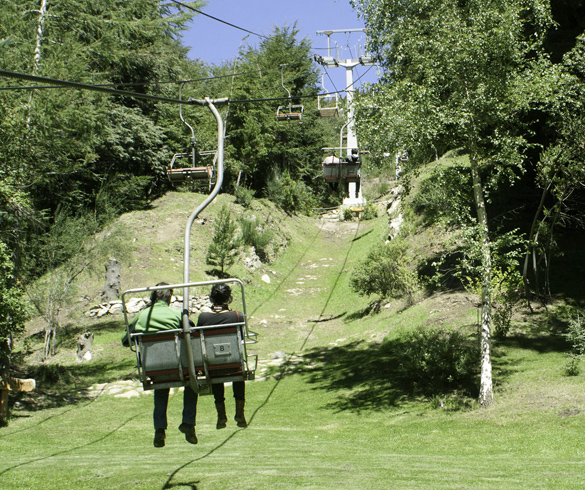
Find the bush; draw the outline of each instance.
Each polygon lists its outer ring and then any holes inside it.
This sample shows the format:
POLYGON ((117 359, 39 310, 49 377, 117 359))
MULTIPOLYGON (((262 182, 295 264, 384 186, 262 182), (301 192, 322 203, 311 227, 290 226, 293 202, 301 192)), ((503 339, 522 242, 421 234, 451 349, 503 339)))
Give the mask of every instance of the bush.
POLYGON ((343 221, 353 221, 355 217, 354 216, 354 215, 349 207, 346 207, 342 209, 342 213, 343 221))
POLYGON ((262 262, 268 262, 269 258, 268 250, 269 246, 274 239, 274 235, 271 230, 262 228, 258 223, 257 218, 247 218, 243 217, 238 219, 242 236, 241 240, 244 245, 254 247, 256 253, 262 262))
POLYGON ((401 367, 404 376, 413 385, 413 391, 429 396, 461 391, 470 395, 475 394, 480 362, 480 353, 479 346, 476 340, 469 337, 462 331, 443 328, 419 328, 406 334, 402 342, 401 367))
POLYGON ((567 331, 563 335, 571 345, 571 351, 569 354, 569 360, 565 368, 565 374, 568 376, 577 376, 580 372, 580 362, 585 354, 585 325, 582 320, 582 314, 578 314, 577 317, 572 319, 569 324, 567 331))
POLYGON ((267 197, 287 213, 293 213, 298 212, 309 215, 312 213, 312 209, 316 206, 316 201, 309 187, 301 181, 294 180, 286 170, 281 176, 276 176, 267 183, 267 197))
POLYGON ((382 298, 398 298, 407 296, 411 299, 418 285, 418 279, 416 273, 408 267, 408 247, 401 241, 396 239, 389 243, 376 246, 369 252, 365 260, 354 269, 350 282, 350 287, 360 295, 378 295, 382 298))
POLYGON ((208 248, 206 258, 206 264, 218 267, 223 275, 226 269, 233 265, 236 256, 236 252, 240 245, 236 237, 236 233, 237 227, 235 223, 231 218, 231 214, 229 208, 224 205, 221 209, 216 221, 214 229, 214 233, 212 241, 208 248))
POLYGON ((376 219, 378 216, 378 212, 375 206, 371 203, 367 203, 364 209, 364 211, 361 217, 362 220, 367 220, 376 219))
POLYGON ((235 191, 235 203, 239 204, 245 208, 249 208, 250 205, 254 197, 254 191, 250 189, 246 188, 242 186, 238 186, 235 191))

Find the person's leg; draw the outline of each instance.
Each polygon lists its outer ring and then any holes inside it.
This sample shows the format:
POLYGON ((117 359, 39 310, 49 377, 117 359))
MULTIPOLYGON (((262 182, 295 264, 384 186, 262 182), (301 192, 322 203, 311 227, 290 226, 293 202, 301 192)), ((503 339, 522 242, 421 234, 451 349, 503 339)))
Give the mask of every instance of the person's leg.
POLYGON ((196 414, 197 410, 198 394, 194 392, 190 386, 186 386, 184 390, 183 399, 183 403, 182 422, 187 424, 196 425, 196 414))
POLYGON ((179 429, 185 436, 186 441, 192 444, 197 444, 198 440, 195 431, 196 415, 198 396, 188 385, 184 390, 183 399, 182 423, 180 424, 179 429))
POLYGON ((236 413, 234 419, 237 423, 237 426, 243 428, 247 427, 247 422, 245 418, 244 410, 245 404, 245 382, 243 381, 233 382, 233 392, 236 403, 236 413))
POLYGON ((223 382, 216 384, 212 384, 212 392, 214 396, 215 403, 218 419, 217 417, 216 429, 221 429, 226 427, 227 422, 227 418, 225 404, 225 391, 223 382))
POLYGON ((167 388, 165 389, 155 389, 154 392, 154 413, 153 411, 154 427, 156 429, 160 429, 167 430, 167 410, 169 395, 169 389, 167 388))
POLYGON ((153 443, 155 447, 165 447, 165 431, 167 427, 167 410, 169 393, 169 389, 156 389, 154 392, 154 406, 153 417, 155 432, 154 440, 153 443))

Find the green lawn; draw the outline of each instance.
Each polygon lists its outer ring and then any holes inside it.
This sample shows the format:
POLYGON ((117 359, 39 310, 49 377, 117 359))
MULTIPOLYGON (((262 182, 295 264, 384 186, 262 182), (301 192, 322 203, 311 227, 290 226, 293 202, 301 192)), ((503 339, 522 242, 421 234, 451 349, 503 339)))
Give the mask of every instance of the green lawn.
MULTIPOLYGON (((248 429, 238 429, 233 422, 233 400, 227 396, 229 428, 217 431, 212 397, 200 398, 197 428, 199 445, 189 445, 178 430, 183 396, 177 393, 171 395, 166 448, 152 447, 152 394, 132 398, 119 398, 107 391, 112 384, 132 373, 132 353, 119 347, 115 321, 96 334, 96 359, 88 364, 70 364, 78 379, 86 383, 108 382, 98 397, 66 392, 48 408, 36 410, 16 409, 8 427, 0 429, 0 489, 189 489, 193 490, 296 489, 585 489, 585 400, 582 377, 563 377, 564 353, 544 332, 541 339, 512 338, 496 346, 494 377, 496 382, 495 405, 485 411, 477 408, 455 411, 399 391, 393 380, 374 375, 381 339, 429 321, 440 321, 441 309, 429 310, 425 302, 404 310, 398 303, 376 315, 365 315, 368 299, 355 296, 347 286, 352 267, 384 232, 385 217, 336 235, 307 222, 298 226, 303 239, 294 239, 284 258, 272 267, 272 283, 251 282, 247 294, 251 328, 260 333, 255 351, 261 356, 258 377, 270 372, 273 376, 246 384, 248 429), (295 358, 279 367, 270 366, 273 353, 281 351, 290 356, 317 354, 310 363, 296 365, 295 358), (355 383, 365 371, 367 382, 355 383)), ((474 311, 461 311, 461 324, 468 323, 474 311)))

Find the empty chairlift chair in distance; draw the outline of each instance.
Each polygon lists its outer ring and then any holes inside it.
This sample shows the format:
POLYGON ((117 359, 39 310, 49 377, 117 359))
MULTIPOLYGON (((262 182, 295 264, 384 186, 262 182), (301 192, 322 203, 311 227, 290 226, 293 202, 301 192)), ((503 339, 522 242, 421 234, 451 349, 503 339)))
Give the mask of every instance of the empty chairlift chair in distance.
POLYGON ((318 103, 318 107, 319 113, 321 118, 337 117, 339 114, 339 96, 337 93, 333 94, 329 94, 326 89, 324 83, 324 76, 322 76, 322 80, 321 85, 326 94, 319 95, 317 99, 318 103))
POLYGON ((276 121, 298 121, 302 120, 302 116, 304 111, 304 105, 292 105, 292 99, 290 91, 284 86, 283 69, 288 64, 280 64, 281 72, 281 82, 282 86, 288 95, 288 105, 283 105, 278 107, 276 115, 276 121))
MULTIPOLYGON (((179 183, 187 181, 200 180, 208 180, 210 183, 213 176, 213 166, 196 166, 196 140, 193 127, 186 122, 182 113, 182 103, 179 107, 180 120, 190 129, 191 133, 190 144, 191 148, 190 152, 180 153, 174 154, 167 172, 167 176, 172 183, 179 183), (188 165, 183 165, 180 164, 182 159, 188 159, 188 165)), ((179 97, 182 101, 182 93, 183 83, 180 87, 179 97)), ((200 151, 200 155, 205 153, 200 151)), ((214 152, 205 152, 206 153, 216 153, 214 152)))

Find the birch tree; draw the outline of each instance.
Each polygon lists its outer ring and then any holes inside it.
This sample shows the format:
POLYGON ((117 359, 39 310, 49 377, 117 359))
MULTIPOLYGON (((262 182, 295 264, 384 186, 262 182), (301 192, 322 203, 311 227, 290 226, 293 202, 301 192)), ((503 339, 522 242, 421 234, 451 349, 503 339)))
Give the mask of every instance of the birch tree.
POLYGON ((524 154, 528 145, 526 129, 518 115, 526 101, 522 94, 523 75, 536 63, 546 64, 541 42, 551 21, 546 1, 534 0, 523 1, 479 0, 458 1, 454 0, 353 0, 353 4, 365 18, 371 40, 371 48, 379 53, 386 73, 381 82, 359 101, 356 112, 358 133, 373 152, 407 148, 411 157, 409 164, 426 163, 449 149, 460 148, 469 155, 475 210, 473 217, 480 257, 477 269, 480 279, 481 323, 480 327, 481 355, 480 406, 485 407, 493 404, 491 353, 491 286, 493 238, 486 203, 486 195, 503 179, 513 181, 521 173, 524 154))

